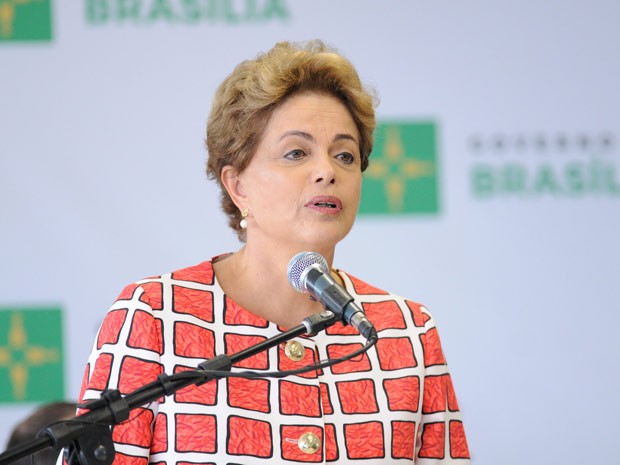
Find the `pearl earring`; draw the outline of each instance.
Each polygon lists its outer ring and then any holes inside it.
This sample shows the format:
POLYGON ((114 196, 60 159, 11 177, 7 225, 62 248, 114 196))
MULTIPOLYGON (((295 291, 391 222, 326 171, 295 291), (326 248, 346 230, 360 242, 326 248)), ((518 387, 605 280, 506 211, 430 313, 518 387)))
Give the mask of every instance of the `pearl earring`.
POLYGON ((246 219, 248 215, 249 211, 248 208, 244 208, 241 212, 242 219, 240 222, 240 226, 242 229, 246 229, 248 224, 247 219, 246 219))

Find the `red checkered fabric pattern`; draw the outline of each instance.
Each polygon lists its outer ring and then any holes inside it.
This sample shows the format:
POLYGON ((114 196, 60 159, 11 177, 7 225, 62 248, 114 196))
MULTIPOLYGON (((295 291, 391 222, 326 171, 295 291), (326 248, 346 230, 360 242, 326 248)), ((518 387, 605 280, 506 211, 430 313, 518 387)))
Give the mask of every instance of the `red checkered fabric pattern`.
MULTIPOLYGON (((330 368, 281 379, 253 379, 229 378, 189 387, 133 412, 130 419, 112 429, 117 452, 114 465, 231 464, 350 463, 373 463, 469 464, 469 453, 458 405, 433 318, 423 306, 373 287, 340 270, 347 289, 374 323, 380 336, 377 345, 361 356, 330 368), (315 447, 302 447, 304 438, 314 437, 315 447)), ((119 389, 123 395, 154 380, 161 372, 170 374, 194 368, 201 362, 222 353, 231 354, 280 333, 279 327, 246 311, 226 296, 214 276, 211 261, 169 274, 142 280, 125 288, 104 319, 89 359, 80 395, 83 400, 98 398, 105 389, 119 389)), ((306 349, 302 360, 291 360, 282 345, 238 363, 232 370, 272 371, 298 368, 322 359, 341 357, 365 345, 365 340, 350 327, 338 323, 314 337, 295 338, 306 349)))

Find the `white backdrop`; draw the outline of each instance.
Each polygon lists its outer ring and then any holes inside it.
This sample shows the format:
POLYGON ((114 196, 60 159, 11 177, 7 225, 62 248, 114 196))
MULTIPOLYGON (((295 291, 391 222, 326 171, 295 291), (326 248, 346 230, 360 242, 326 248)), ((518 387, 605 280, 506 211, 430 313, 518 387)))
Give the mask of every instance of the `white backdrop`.
MULTIPOLYGON (((213 91, 235 64, 271 47, 276 41, 321 38, 337 47, 356 64, 364 80, 379 91, 378 119, 433 120, 438 127, 440 210, 437 215, 362 217, 338 250, 335 265, 369 282, 426 304, 435 315, 452 373, 474 462, 481 465, 618 463, 617 442, 620 433, 618 311, 620 204, 620 75, 620 6, 613 0, 493 2, 329 0, 279 0, 287 18, 231 20, 222 13, 215 19, 190 22, 146 19, 152 1, 140 0, 140 20, 94 20, 87 15, 87 5, 114 8, 124 2, 107 0, 73 2, 53 1, 53 40, 48 43, 0 43, 1 82, 0 123, 1 304, 59 303, 65 311, 67 398, 76 398, 85 361, 97 328, 107 308, 126 283, 189 265, 239 247, 219 210, 216 187, 205 178, 204 128, 213 91), (471 174, 482 165, 500 170, 516 164, 529 173, 525 192, 479 195, 471 174), (549 168, 556 177, 576 166, 588 170, 595 159, 606 166, 598 188, 545 188, 538 173, 549 168)), ((13 423, 30 411, 33 405, 0 405, 0 448, 13 423)), ((259 11, 272 1, 211 1, 211 5, 230 5, 241 17, 253 3, 259 11)), ((179 10, 183 1, 164 2, 179 10)))

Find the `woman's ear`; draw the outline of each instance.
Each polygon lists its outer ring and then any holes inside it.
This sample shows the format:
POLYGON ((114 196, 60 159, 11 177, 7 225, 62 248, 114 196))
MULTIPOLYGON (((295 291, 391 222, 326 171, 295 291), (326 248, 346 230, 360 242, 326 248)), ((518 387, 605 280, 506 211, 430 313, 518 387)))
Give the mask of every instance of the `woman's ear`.
POLYGON ((220 179, 224 187, 235 204, 240 210, 247 207, 247 196, 241 182, 236 168, 230 165, 227 165, 222 168, 220 179))

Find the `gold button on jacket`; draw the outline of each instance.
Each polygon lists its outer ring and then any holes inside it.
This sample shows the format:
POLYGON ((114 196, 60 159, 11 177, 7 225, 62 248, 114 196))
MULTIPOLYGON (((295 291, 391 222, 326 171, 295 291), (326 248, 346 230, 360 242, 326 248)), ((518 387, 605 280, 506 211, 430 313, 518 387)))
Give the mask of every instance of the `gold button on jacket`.
POLYGON ((307 454, 311 454, 315 453, 320 449, 321 445, 320 439, 313 433, 309 432, 304 434, 299 438, 298 443, 300 450, 307 454))
POLYGON ((303 345, 299 342, 295 341, 287 341, 285 348, 285 353, 288 358, 294 361, 300 361, 304 358, 305 354, 305 349, 303 345))

